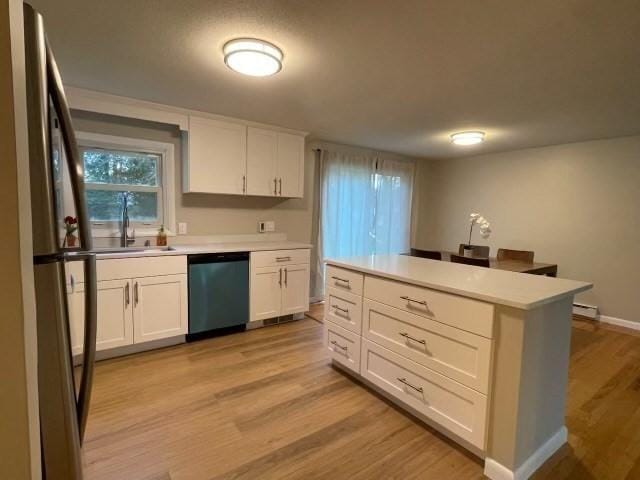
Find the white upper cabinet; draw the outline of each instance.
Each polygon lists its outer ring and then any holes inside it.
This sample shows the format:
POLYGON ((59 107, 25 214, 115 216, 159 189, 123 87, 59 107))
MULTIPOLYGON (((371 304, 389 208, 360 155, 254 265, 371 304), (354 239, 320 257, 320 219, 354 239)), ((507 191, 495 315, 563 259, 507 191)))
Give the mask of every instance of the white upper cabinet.
POLYGON ((277 154, 278 160, 277 164, 278 196, 287 197, 303 197, 304 171, 304 138, 297 135, 282 133, 278 133, 277 138, 277 154))
POLYGON ((247 127, 237 123, 226 122, 193 116, 189 116, 189 130, 186 143, 183 153, 183 192, 215 193, 228 194, 244 194, 246 189, 247 127))
POLYGON ((247 195, 276 196, 276 185, 278 153, 278 133, 274 131, 249 127, 247 133, 247 187, 246 191, 247 195))
POLYGON ((303 196, 304 171, 304 136, 264 128, 248 127, 239 123, 234 123, 193 116, 189 116, 189 131, 184 140, 183 157, 183 192, 188 193, 210 193, 284 197, 293 198, 303 196))

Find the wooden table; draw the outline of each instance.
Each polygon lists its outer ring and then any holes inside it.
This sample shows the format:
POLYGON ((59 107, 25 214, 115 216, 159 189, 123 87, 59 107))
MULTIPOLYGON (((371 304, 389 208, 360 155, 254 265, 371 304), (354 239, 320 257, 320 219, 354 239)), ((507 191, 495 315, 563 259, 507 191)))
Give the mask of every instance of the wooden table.
MULTIPOLYGON (((527 273, 531 274, 544 275, 552 277, 556 277, 558 268, 557 264, 552 264, 536 262, 530 263, 512 260, 499 260, 495 258, 490 258, 490 268, 522 273, 527 273)), ((450 261, 450 255, 455 252, 442 251, 442 261, 450 261)))

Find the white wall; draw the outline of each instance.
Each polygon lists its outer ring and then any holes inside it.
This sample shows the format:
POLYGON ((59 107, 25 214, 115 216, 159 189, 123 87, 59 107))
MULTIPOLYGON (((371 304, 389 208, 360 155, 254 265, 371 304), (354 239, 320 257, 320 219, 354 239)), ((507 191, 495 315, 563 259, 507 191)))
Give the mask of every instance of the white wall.
POLYGON ((492 222, 493 234, 487 242, 474 235, 473 243, 490 245, 493 256, 499 247, 535 250, 536 260, 559 264, 559 277, 590 281, 596 285, 592 291, 580 295, 579 300, 586 303, 598 305, 604 315, 640 322, 640 301, 638 295, 640 279, 640 136, 530 149, 451 160, 422 161, 419 169, 420 209, 415 247, 454 250, 467 239, 468 231, 467 219, 470 212, 480 212, 492 222))

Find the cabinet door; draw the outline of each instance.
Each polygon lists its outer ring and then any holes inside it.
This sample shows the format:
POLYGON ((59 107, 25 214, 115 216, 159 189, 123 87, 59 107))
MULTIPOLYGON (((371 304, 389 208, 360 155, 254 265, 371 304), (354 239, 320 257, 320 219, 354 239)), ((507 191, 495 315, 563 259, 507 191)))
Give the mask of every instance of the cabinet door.
POLYGON ((140 278, 133 279, 134 331, 134 343, 138 343, 186 334, 188 319, 187 274, 181 274, 140 278))
MULTIPOLYGON (((133 323, 131 299, 131 280, 109 280, 97 282, 97 320, 96 347, 97 351, 133 344, 133 323)), ((77 284, 68 294, 72 351, 75 356, 83 352, 84 331, 85 299, 84 284, 77 284)))
POLYGON ((276 196, 276 184, 277 170, 276 166, 277 158, 277 133, 273 131, 249 127, 247 135, 247 176, 246 193, 250 195, 271 196, 276 196))
POLYGON ((246 169, 246 127, 242 125, 191 116, 189 122, 188 145, 187 158, 183 158, 184 169, 184 192, 191 192, 237 194, 243 194, 246 169))
POLYGON ((283 271, 281 267, 260 267, 252 270, 250 287, 251 309, 251 321, 261 320, 276 317, 281 314, 281 288, 283 271))
POLYGON ((277 143, 278 147, 277 163, 278 177, 278 195, 285 197, 303 197, 304 168, 304 137, 282 133, 277 133, 278 139, 277 143))
POLYGON ((310 267, 307 263, 303 265, 295 265, 283 267, 284 273, 282 292, 282 315, 286 315, 308 311, 309 305, 309 293, 310 267))
MULTIPOLYGON (((131 280, 109 280, 97 282, 97 337, 96 346, 97 350, 101 350, 133 344, 133 323, 131 301, 131 280)), ((80 293, 83 299, 78 302, 82 304, 81 315, 84 315, 84 293, 80 293)))

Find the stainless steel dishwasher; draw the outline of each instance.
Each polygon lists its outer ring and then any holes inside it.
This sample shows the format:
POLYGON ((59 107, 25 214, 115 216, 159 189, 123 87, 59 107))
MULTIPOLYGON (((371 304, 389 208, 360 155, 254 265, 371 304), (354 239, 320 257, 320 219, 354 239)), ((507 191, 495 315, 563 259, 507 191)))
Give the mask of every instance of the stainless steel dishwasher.
POLYGON ((188 255, 189 326, 188 340, 195 340, 209 336, 244 330, 249 320, 249 252, 233 252, 227 253, 188 255))

